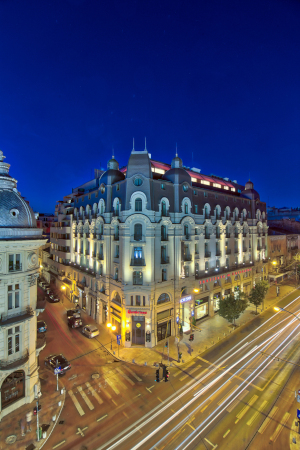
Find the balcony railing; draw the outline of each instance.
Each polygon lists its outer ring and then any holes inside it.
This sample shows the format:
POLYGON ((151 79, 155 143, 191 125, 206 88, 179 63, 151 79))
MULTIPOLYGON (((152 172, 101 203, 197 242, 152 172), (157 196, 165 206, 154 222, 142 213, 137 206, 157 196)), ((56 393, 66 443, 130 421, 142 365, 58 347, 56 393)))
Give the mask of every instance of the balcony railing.
POLYGON ((166 257, 161 257, 161 264, 169 264, 169 257, 165 256, 166 257))
POLYGON ((216 256, 220 256, 218 257, 222 256, 222 254, 221 250, 216 250, 216 256))
POLYGON ((207 234, 205 234, 205 239, 210 239, 210 234, 205 233, 207 234))
POLYGON ((192 255, 183 255, 183 260, 186 261, 192 261, 192 255))
POLYGON ((231 249, 226 249, 226 255, 230 255, 231 253, 231 249))
POLYGON ((9 264, 9 272, 21 271, 22 269, 22 264, 20 263, 16 263, 18 264, 9 264))
POLYGON ((5 313, 1 314, 0 325, 0 326, 13 324, 21 322, 34 316, 34 312, 31 307, 29 307, 24 310, 19 311, 14 313, 5 313))
POLYGON ((168 241, 168 235, 162 235, 161 237, 161 241, 168 241))
POLYGON ((16 368, 24 364, 28 361, 29 357, 29 354, 27 348, 25 351, 16 353, 14 358, 12 360, 11 358, 4 360, 0 360, 0 370, 11 370, 16 368))
POLYGON ((103 260, 104 259, 103 254, 97 254, 97 259, 99 260, 103 260))
POLYGON ((209 258, 211 256, 211 252, 209 251, 205 251, 205 258, 209 258))
POLYGON ((143 258, 132 258, 131 260, 131 264, 129 265, 134 266, 145 266, 145 259, 143 258))

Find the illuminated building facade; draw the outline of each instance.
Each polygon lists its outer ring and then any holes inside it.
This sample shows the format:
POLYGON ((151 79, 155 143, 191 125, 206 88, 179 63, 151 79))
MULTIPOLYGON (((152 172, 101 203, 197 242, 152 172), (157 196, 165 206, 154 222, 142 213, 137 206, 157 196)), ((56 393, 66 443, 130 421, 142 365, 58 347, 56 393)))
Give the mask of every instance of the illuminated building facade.
POLYGON ((0 271, 1 275, 0 286, 0 384, 1 391, 0 400, 0 419, 22 405, 32 402, 39 387, 38 362, 37 358, 39 353, 45 345, 45 339, 37 339, 37 316, 45 307, 45 301, 37 302, 37 281, 39 267, 38 262, 38 250, 41 245, 45 244, 46 240, 42 238, 42 230, 37 228, 35 216, 27 201, 23 199, 17 189, 17 181, 9 175, 10 164, 4 162, 3 152, 0 150, 0 271))
POLYGON ((126 346, 141 345, 152 348, 159 341, 177 333, 181 323, 184 331, 189 329, 191 320, 214 315, 218 308, 220 298, 237 290, 249 291, 256 280, 266 278, 267 237, 266 204, 262 203, 250 180, 243 186, 220 177, 202 175, 198 169, 185 168, 177 155, 170 165, 153 160, 146 149, 142 151, 132 150, 127 166, 119 171, 118 162, 113 158, 108 162, 107 171, 96 175, 93 180, 76 189, 57 204, 56 211, 57 223, 51 229, 51 257, 48 262, 48 269, 57 282, 65 285, 67 295, 100 323, 108 321, 116 327, 116 334, 121 334, 126 346))

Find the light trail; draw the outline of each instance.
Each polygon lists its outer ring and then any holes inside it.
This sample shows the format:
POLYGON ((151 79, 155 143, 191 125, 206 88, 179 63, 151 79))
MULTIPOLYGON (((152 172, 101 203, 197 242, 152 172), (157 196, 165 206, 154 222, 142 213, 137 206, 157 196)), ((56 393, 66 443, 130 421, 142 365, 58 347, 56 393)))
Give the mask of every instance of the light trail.
MULTIPOLYGON (((223 355, 216 360, 213 364, 213 367, 208 368, 208 372, 183 392, 176 396, 176 398, 169 402, 160 409, 154 415, 152 410, 108 442, 97 449, 100 450, 107 448, 107 450, 112 450, 114 449, 126 440, 132 436, 139 430, 148 424, 165 410, 170 407, 176 402, 202 382, 208 377, 214 374, 222 365, 248 345, 252 344, 264 335, 280 325, 284 322, 289 320, 289 317, 281 320, 264 332, 256 337, 252 341, 243 342, 263 327, 264 327, 280 313, 281 311, 275 314, 254 330, 247 336, 223 355), (152 413, 152 416, 145 420, 145 418, 152 413), (116 443, 112 443, 117 439, 119 439, 116 443), (123 435, 125 435, 120 439, 118 438, 123 435), (110 447, 106 446, 112 444, 110 447), (127 432, 127 435, 123 434, 127 432), (143 423, 138 424, 143 421, 143 423)), ((281 334, 295 319, 293 318, 291 323, 290 323, 274 335, 266 340, 267 343, 271 338, 281 334)), ((300 296, 298 296, 285 306, 288 307, 298 300, 300 296)), ((199 397, 194 397, 193 401, 199 397)), ((159 408, 159 405, 153 409, 159 408)), ((296 314, 300 314, 298 310, 296 314)), ((262 344, 255 348, 259 348, 262 344)))
MULTIPOLYGON (((202 394, 214 384, 215 384, 216 380, 212 380, 212 381, 189 401, 176 412, 154 430, 135 446, 130 450, 137 450, 142 445, 146 442, 165 426, 173 420, 189 406, 202 394)), ((214 392, 203 402, 195 409, 188 415, 192 415, 201 407, 226 384, 233 378, 248 364, 260 354, 260 352, 255 355, 240 368, 227 380, 223 384, 218 390, 214 392)), ((248 353, 251 354, 255 350, 263 345, 266 347, 271 339, 271 342, 276 340, 291 324, 298 319, 292 318, 290 323, 286 325, 283 329, 279 330, 276 334, 272 336, 259 346, 254 348, 248 353)), ((186 418, 162 439, 165 440, 168 435, 176 430, 186 422, 186 418)), ((219 376, 219 379, 231 370, 231 366, 219 376)), ((240 386, 250 377, 254 375, 255 371, 246 378, 240 386)), ((299 325, 289 334, 292 334, 300 325, 299 325)), ((153 448, 158 445, 162 441, 158 441, 153 448)), ((241 362, 241 358, 238 362, 233 365, 234 366, 241 362)), ((269 357, 260 364, 264 364, 269 357)), ((280 345, 281 345, 286 341, 284 340, 280 345)), ((235 391, 230 395, 234 395, 235 391)), ((236 395, 240 395, 241 391, 236 395)), ((155 416, 159 415, 157 412, 155 416)), ((218 409, 223 405, 220 405, 218 409)), ((152 418, 147 421, 149 422, 152 418)), ((258 366, 257 371, 260 366, 258 366)))

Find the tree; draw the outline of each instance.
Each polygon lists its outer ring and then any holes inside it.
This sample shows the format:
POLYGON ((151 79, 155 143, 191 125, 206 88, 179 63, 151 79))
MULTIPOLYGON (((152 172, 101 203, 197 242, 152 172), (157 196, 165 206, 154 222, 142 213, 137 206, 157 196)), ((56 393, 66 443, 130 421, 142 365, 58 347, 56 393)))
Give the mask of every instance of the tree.
POLYGON ((261 281, 256 284, 254 288, 253 287, 249 296, 249 302, 253 304, 256 308, 256 310, 255 314, 257 314, 257 310, 258 306, 260 306, 263 301, 268 290, 269 286, 268 282, 264 281, 261 281))
POLYGON ((219 304, 219 315, 227 320, 235 326, 235 320, 239 318, 242 313, 244 312, 248 305, 248 302, 244 293, 240 293, 235 296, 231 294, 221 300, 219 304))

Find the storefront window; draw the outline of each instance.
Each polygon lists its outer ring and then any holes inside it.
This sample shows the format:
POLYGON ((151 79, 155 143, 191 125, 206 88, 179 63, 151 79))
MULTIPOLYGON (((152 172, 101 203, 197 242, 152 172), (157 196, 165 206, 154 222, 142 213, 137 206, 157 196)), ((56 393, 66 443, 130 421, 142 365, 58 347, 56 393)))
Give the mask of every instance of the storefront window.
POLYGON ((209 296, 199 299, 195 299, 195 316, 196 320, 200 319, 207 316, 208 314, 208 308, 209 300, 209 296))
POLYGON ((219 310, 219 304, 221 297, 221 293, 215 293, 213 297, 214 309, 215 312, 219 310))

